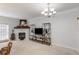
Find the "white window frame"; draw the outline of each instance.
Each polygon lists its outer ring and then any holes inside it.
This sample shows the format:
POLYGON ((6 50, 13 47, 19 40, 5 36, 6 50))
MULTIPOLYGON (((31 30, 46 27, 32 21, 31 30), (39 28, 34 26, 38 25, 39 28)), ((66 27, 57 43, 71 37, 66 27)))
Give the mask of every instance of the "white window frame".
POLYGON ((9 39, 9 25, 5 24, 0 24, 0 40, 4 40, 9 39))

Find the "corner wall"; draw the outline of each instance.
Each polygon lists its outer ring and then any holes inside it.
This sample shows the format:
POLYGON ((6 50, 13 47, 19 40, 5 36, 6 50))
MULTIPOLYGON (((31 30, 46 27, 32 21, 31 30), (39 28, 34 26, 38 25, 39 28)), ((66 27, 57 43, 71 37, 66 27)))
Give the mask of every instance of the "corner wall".
POLYGON ((78 45, 78 41, 79 43, 77 32, 78 32, 77 27, 77 16, 79 16, 79 11, 78 13, 79 9, 79 8, 74 8, 76 9, 69 10, 56 14, 57 15, 53 18, 40 17, 32 19, 30 19, 30 24, 42 25, 40 24, 48 22, 52 23, 51 24, 51 29, 52 27, 51 31, 52 30, 51 34, 52 32, 51 38, 52 36, 52 46, 54 44, 59 46, 68 48, 77 49, 79 46, 78 45))
POLYGON ((15 26, 19 24, 19 19, 17 19, 6 17, 0 16, 0 24, 5 24, 9 25, 9 37, 10 37, 12 30, 14 27, 15 26))

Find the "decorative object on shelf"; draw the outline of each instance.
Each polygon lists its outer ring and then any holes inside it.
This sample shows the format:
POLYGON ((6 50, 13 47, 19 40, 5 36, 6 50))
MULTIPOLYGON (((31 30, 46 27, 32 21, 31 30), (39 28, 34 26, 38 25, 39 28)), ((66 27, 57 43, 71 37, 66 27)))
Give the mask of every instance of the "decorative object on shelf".
POLYGON ((12 30, 11 38, 9 39, 14 40, 15 40, 15 35, 14 30, 12 30))
POLYGON ((27 20, 20 20, 20 24, 18 25, 25 26, 27 25, 27 20))
POLYGON ((27 20, 23 20, 25 19, 21 20, 20 19, 19 25, 18 25, 15 27, 13 28, 18 29, 29 29, 31 27, 27 24, 27 20))
POLYGON ((40 13, 43 14, 45 16, 46 16, 50 17, 55 15, 56 13, 55 9, 50 7, 50 3, 47 4, 48 7, 43 11, 40 13))

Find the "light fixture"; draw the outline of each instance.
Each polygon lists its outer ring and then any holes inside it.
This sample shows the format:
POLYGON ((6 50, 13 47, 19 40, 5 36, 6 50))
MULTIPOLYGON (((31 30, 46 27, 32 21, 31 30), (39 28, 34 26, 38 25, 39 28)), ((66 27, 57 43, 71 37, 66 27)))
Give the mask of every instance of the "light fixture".
POLYGON ((48 6, 46 9, 43 9, 45 10, 40 13, 43 14, 45 16, 46 16, 50 17, 55 15, 56 14, 56 10, 55 12, 54 8, 50 8, 49 5, 50 5, 48 2, 47 6, 48 6))

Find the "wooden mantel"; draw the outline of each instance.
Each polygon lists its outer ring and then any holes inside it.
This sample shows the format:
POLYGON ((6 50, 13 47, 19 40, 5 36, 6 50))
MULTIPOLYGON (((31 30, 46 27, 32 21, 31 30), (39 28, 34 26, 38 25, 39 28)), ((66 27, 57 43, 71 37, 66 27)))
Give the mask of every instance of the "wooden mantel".
POLYGON ((19 22, 19 23, 20 24, 13 28, 16 29, 29 29, 31 27, 27 24, 27 20, 23 19, 22 18, 19 22))
POLYGON ((13 28, 15 29, 29 29, 31 27, 27 25, 28 26, 17 26, 13 28))

